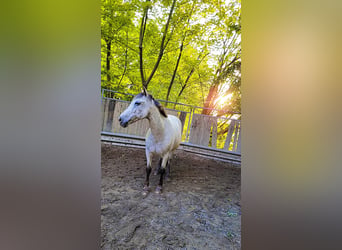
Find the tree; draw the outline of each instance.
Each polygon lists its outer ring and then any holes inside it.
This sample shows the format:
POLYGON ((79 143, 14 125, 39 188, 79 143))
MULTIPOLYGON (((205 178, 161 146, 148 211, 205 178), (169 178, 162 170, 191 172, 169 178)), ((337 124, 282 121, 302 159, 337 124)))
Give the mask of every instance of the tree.
POLYGON ((101 73, 106 76, 106 81, 102 80, 104 86, 111 89, 113 85, 116 85, 121 82, 123 77, 126 73, 128 62, 128 36, 129 30, 133 25, 132 20, 136 7, 133 1, 131 3, 113 0, 102 0, 101 11, 101 54, 102 52, 101 60, 102 67, 101 73), (125 55, 124 70, 117 70, 114 67, 115 64, 122 64, 122 50, 125 50, 125 55))
POLYGON ((206 0, 128 0, 102 0, 101 25, 101 86, 122 92, 137 93, 144 85, 155 98, 208 107, 204 114, 215 114, 226 115, 227 112, 219 113, 209 111, 213 108, 217 108, 239 112, 241 95, 240 91, 241 79, 240 68, 241 64, 240 33, 240 0, 234 0, 228 3, 221 0, 210 1, 206 0), (216 101, 223 95, 228 95, 232 98, 224 105, 216 101))
MULTIPOLYGON (((239 2, 230 2, 227 6, 223 5, 216 14, 219 20, 222 17, 223 13, 233 13, 231 15, 217 26, 217 37, 222 39, 221 46, 221 52, 218 56, 217 60, 218 62, 214 76, 211 82, 209 91, 204 104, 205 109, 203 109, 202 114, 208 114, 213 113, 211 109, 215 108, 215 101, 218 97, 221 91, 219 91, 223 84, 227 84, 232 86, 236 77, 240 78, 241 57, 240 40, 241 29, 240 22, 240 7, 239 2)), ((235 91, 240 91, 240 88, 229 88, 228 93, 235 91)), ((242 81, 236 81, 239 83, 242 81)))

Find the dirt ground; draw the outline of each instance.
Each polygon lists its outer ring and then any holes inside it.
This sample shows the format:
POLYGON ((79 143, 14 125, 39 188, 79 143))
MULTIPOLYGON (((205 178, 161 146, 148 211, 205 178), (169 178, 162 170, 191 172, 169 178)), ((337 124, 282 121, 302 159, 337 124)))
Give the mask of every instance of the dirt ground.
MULTIPOLYGON (((145 197, 141 194, 145 178, 145 172, 146 162, 144 149, 118 146, 107 144, 102 144, 102 180, 101 219, 101 249, 225 249, 241 249, 240 173, 240 168, 231 164, 204 158, 181 150, 177 150, 171 163, 171 178, 164 182, 163 193, 158 195, 153 192, 158 184, 159 176, 151 174, 150 181, 151 192, 145 197)), ((153 167, 157 167, 158 159, 156 156, 153 160, 153 167)))

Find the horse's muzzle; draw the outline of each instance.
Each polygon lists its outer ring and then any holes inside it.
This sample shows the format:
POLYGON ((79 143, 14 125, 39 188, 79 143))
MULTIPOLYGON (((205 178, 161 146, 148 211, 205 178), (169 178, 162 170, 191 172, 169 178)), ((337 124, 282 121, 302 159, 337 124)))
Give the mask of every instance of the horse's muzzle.
POLYGON ((120 121, 120 125, 125 128, 129 125, 128 124, 126 121, 125 123, 121 122, 120 121))
POLYGON ((128 126, 128 122, 124 122, 121 118, 119 118, 120 126, 124 127, 124 128, 128 126))

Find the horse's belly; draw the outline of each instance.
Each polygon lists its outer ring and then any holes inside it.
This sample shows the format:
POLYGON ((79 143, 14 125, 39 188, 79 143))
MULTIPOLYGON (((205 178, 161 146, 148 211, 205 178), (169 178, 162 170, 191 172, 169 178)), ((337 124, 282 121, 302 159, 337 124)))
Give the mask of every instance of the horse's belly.
POLYGON ((168 152, 168 149, 157 144, 152 144, 154 145, 147 146, 149 152, 154 153, 160 155, 160 156, 166 154, 164 153, 168 152))

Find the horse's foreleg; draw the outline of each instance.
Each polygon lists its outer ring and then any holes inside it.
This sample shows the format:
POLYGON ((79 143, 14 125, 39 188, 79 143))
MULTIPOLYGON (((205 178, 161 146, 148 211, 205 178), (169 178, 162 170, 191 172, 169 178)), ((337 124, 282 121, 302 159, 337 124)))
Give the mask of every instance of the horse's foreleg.
POLYGON ((151 172, 152 169, 151 168, 152 154, 150 152, 146 151, 147 166, 146 169, 146 177, 145 184, 143 190, 143 194, 146 195, 149 191, 149 179, 151 172))
POLYGON ((162 162, 162 158, 160 158, 158 165, 154 172, 154 175, 157 175, 160 171, 161 166, 162 162))
POLYGON ((171 178, 171 161, 173 152, 172 151, 169 155, 166 167, 166 173, 165 177, 167 180, 171 178))
POLYGON ((169 157, 169 154, 167 154, 162 158, 162 162, 160 170, 160 178, 159 183, 156 189, 156 193, 158 193, 158 194, 162 192, 163 178, 164 178, 165 170, 169 157))
POLYGON ((171 159, 169 159, 166 166, 166 171, 165 176, 166 180, 170 179, 171 177, 171 172, 170 163, 171 159))

